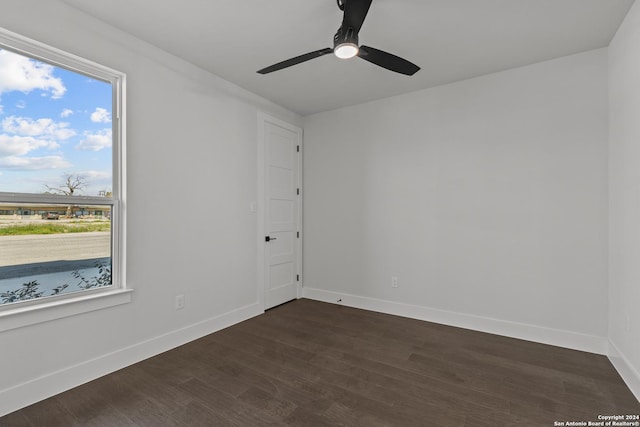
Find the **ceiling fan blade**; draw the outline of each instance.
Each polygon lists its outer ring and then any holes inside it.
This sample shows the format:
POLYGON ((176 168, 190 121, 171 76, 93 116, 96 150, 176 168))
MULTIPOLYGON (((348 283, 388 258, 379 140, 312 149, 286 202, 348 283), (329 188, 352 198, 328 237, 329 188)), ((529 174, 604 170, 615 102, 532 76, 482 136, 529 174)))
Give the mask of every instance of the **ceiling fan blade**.
POLYGON ((389 53, 367 46, 360 46, 358 56, 367 61, 379 66, 398 73, 411 76, 421 69, 420 67, 404 59, 389 53))
POLYGON ((333 52, 333 48, 326 48, 312 52, 295 57, 278 63, 262 69, 256 72, 261 74, 265 74, 280 70, 300 63, 308 61, 333 52))
POLYGON ((358 34, 366 17, 371 4, 373 0, 345 0, 344 7, 344 13, 342 25, 343 29, 353 28, 354 32, 358 34))

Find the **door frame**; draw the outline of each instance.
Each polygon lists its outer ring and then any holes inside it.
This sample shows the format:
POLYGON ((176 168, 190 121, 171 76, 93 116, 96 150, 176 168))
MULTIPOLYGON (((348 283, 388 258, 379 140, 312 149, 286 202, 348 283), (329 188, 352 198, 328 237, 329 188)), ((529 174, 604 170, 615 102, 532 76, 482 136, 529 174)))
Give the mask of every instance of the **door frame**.
POLYGON ((266 287, 268 283, 266 279, 267 269, 266 261, 265 220, 265 125, 269 123, 296 133, 298 139, 297 144, 300 148, 297 153, 298 179, 297 186, 300 190, 298 197, 298 204, 297 227, 300 233, 300 238, 296 239, 296 274, 299 275, 300 280, 296 282, 296 298, 298 299, 302 297, 303 277, 302 259, 303 237, 302 225, 303 215, 303 142, 303 128, 279 119, 262 112, 258 112, 257 122, 258 126, 257 145, 257 267, 257 288, 258 304, 264 312, 266 308, 266 287))

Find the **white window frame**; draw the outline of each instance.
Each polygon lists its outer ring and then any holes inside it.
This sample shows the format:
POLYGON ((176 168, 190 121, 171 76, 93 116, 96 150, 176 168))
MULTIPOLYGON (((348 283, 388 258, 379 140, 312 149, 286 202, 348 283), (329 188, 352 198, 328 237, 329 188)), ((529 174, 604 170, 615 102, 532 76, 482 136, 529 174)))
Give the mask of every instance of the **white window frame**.
POLYGON ((126 287, 126 197, 125 174, 126 170, 125 147, 125 92, 126 74, 9 31, 0 28, 0 48, 112 84, 112 145, 113 185, 111 197, 92 197, 0 192, 0 202, 15 204, 26 203, 79 204, 111 206, 111 251, 112 285, 105 288, 98 288, 0 305, 0 332, 33 324, 131 302, 131 290, 126 287))

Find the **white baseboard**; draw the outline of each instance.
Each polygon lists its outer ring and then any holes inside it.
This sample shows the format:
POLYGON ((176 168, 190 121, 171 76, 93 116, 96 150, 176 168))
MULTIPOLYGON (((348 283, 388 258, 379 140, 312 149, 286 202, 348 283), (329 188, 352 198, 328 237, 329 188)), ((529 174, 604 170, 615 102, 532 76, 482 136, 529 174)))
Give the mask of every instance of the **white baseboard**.
POLYGON ((256 316, 264 312, 261 304, 255 303, 170 332, 113 352, 63 369, 29 381, 0 391, 0 416, 2 416, 95 379, 171 349, 256 316))
POLYGON ((568 331, 543 327, 460 313, 366 297, 340 293, 311 288, 303 288, 303 297, 311 299, 410 318, 500 335, 536 342, 604 355, 608 354, 608 342, 606 338, 568 331))
POLYGON ((609 352, 608 357, 613 365, 636 398, 640 401, 640 372, 630 363, 628 359, 610 339, 609 344, 609 352))

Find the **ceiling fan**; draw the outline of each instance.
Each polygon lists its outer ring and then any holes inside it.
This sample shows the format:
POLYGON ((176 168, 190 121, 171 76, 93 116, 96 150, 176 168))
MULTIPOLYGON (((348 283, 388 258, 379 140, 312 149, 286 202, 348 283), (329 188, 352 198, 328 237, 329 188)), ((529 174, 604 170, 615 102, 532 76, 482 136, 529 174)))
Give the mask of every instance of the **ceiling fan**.
POLYGON ((334 47, 322 49, 295 57, 261 69, 256 73, 265 74, 276 71, 332 53, 342 59, 348 59, 356 56, 376 65, 398 73, 411 76, 421 69, 418 66, 404 59, 389 53, 367 46, 359 45, 358 35, 370 7, 372 0, 336 0, 339 8, 344 11, 343 22, 334 37, 334 47))

